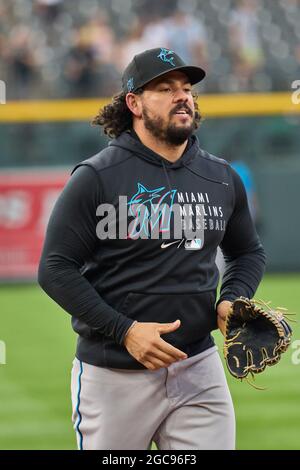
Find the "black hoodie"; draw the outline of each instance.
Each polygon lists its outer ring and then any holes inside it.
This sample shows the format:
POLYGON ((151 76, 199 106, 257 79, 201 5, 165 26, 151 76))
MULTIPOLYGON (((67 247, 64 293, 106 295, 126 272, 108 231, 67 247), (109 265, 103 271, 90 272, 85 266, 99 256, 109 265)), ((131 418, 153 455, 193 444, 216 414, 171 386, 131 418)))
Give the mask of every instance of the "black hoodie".
POLYGON ((113 140, 106 149, 75 167, 51 214, 39 268, 39 283, 49 296, 72 315, 72 326, 79 336, 76 355, 78 359, 93 365, 113 368, 136 369, 145 368, 129 354, 123 344, 125 333, 134 321, 166 323, 181 319, 181 326, 175 331, 162 337, 191 356, 212 346, 211 331, 217 328, 215 302, 219 276, 215 261, 217 246, 221 247, 227 263, 221 287, 220 300, 231 300, 241 295, 252 298, 262 277, 265 265, 265 255, 251 219, 244 187, 239 177, 226 161, 212 156, 200 148, 196 137, 192 136, 183 155, 173 164, 143 145, 133 133, 125 132, 118 138, 113 140), (174 237, 173 219, 155 219, 160 226, 159 239, 150 238, 150 224, 131 225, 125 235, 118 236, 119 219, 124 220, 124 211, 119 204, 119 195, 126 196, 129 210, 126 214, 127 222, 134 221, 134 212, 130 212, 131 204, 159 202, 178 204, 190 214, 193 228, 202 223, 203 237, 196 240, 174 237), (104 202, 114 206, 116 214, 116 238, 99 239, 96 232, 97 223, 104 218, 96 215, 97 207, 104 202), (168 240, 164 238, 162 226, 168 224, 168 240), (138 238, 139 230, 143 236, 138 238))

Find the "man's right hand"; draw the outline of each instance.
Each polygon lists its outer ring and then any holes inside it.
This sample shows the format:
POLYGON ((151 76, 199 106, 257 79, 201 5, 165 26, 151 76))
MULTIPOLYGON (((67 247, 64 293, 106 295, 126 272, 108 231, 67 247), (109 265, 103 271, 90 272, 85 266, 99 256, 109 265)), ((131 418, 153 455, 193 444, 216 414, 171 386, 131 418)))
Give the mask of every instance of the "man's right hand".
POLYGON ((150 370, 156 370, 163 367, 167 367, 174 362, 187 358, 186 354, 168 343, 161 338, 160 335, 172 332, 180 327, 180 320, 176 320, 175 322, 169 323, 158 323, 138 322, 130 328, 124 339, 124 345, 130 354, 138 361, 150 370))

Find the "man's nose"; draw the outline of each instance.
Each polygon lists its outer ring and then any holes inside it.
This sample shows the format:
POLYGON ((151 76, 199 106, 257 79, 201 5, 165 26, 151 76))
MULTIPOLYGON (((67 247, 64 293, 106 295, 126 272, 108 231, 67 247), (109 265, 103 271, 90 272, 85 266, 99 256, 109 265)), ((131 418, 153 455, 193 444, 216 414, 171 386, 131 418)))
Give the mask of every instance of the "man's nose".
POLYGON ((175 92, 174 97, 174 101, 179 102, 177 101, 182 101, 187 102, 189 98, 187 93, 183 89, 179 89, 175 92))

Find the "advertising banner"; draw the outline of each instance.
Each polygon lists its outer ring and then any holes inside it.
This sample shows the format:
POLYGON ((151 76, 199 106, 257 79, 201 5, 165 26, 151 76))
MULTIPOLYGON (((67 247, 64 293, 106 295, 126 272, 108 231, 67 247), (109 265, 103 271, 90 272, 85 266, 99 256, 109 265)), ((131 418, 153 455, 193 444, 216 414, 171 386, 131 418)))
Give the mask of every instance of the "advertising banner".
POLYGON ((47 224, 52 208, 68 177, 68 171, 41 170, 28 172, 27 171, 6 171, 0 173, 0 279, 4 280, 25 279, 32 279, 36 278, 37 269, 47 224))

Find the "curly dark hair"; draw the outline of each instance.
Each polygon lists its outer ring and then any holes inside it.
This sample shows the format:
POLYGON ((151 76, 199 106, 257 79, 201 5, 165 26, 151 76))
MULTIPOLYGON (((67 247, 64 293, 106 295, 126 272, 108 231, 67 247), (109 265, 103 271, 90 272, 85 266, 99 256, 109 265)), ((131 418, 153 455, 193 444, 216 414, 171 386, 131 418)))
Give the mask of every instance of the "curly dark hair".
MULTIPOLYGON (((100 109, 98 115, 96 115, 92 121, 92 125, 96 125, 103 126, 104 132, 107 135, 111 138, 116 138, 123 132, 132 128, 133 124, 132 114, 126 103, 126 93, 122 92, 113 96, 111 103, 100 109)), ((194 92, 193 96, 194 100, 195 112, 194 124, 196 129, 198 128, 201 120, 201 117, 197 101, 197 96, 194 92)), ((143 89, 138 89, 134 94, 143 94, 143 89)))

